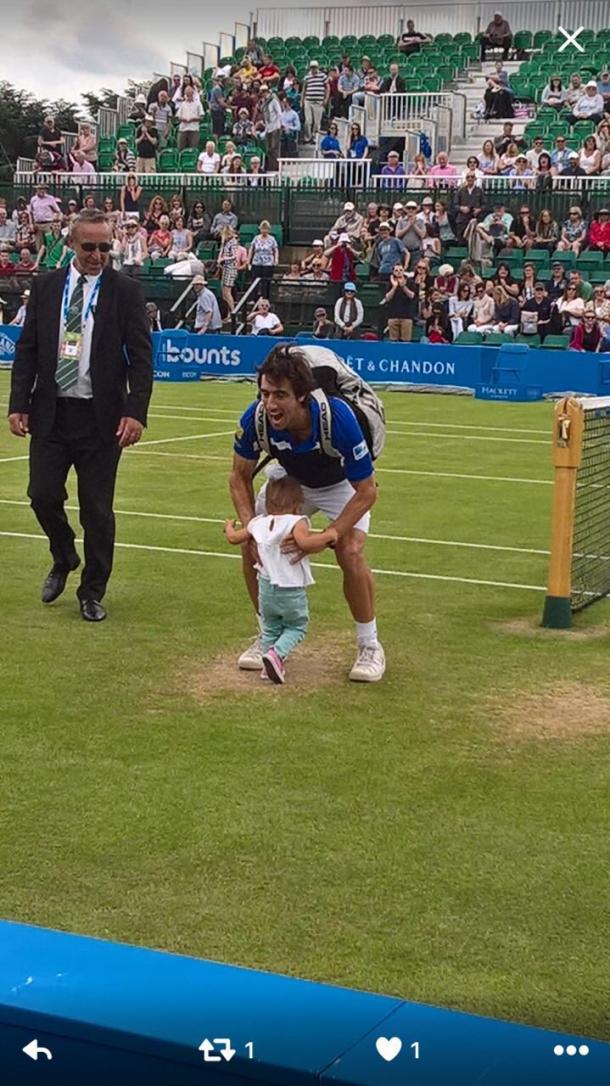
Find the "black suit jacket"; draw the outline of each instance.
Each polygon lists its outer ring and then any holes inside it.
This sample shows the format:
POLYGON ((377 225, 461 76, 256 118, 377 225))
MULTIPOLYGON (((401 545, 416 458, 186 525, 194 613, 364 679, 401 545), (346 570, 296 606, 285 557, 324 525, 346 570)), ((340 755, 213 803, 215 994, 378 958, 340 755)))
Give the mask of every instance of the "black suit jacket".
POLYGON ((459 209, 462 206, 467 206, 470 210, 483 209, 485 202, 485 195, 481 187, 477 184, 470 193, 466 185, 461 186, 458 190, 455 199, 455 203, 458 210, 457 218, 470 218, 469 213, 465 216, 459 209))
MULTIPOLYGON (((121 416, 133 417, 146 426, 148 405, 151 396, 153 376, 151 340, 143 293, 139 283, 106 267, 102 274, 94 321, 90 366, 94 410, 99 431, 106 440, 113 439, 121 416)), ((57 399, 56 374, 61 309, 67 269, 63 268, 34 279, 22 334, 16 345, 12 374, 9 413, 28 413, 30 433, 45 437, 54 425, 57 399)))
MULTIPOLYGON (((396 93, 404 93, 406 84, 404 79, 402 76, 398 75, 396 79, 396 93)), ((386 77, 381 84, 381 93, 389 93, 392 82, 392 77, 386 77)))

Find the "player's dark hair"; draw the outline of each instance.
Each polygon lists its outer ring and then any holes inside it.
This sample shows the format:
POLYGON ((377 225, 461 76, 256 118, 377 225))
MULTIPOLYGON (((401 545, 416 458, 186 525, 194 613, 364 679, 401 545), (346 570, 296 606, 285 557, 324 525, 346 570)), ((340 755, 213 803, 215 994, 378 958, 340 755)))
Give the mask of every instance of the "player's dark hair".
POLYGON ((275 346, 258 370, 258 385, 260 390, 262 375, 266 376, 272 383, 277 383, 283 380, 288 380, 297 398, 301 399, 305 398, 317 387, 317 383, 304 352, 294 347, 289 342, 275 346))
POLYGON ((270 480, 267 484, 265 493, 267 513, 274 515, 290 512, 296 507, 300 508, 304 501, 303 491, 298 481, 288 475, 279 478, 270 480))

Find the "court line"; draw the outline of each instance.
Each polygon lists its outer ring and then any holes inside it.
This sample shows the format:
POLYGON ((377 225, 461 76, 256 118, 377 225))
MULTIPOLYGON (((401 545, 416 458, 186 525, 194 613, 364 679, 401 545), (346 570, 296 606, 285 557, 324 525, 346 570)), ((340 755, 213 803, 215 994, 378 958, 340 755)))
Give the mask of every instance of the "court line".
MULTIPOLYGON (((374 539, 429 545, 434 545, 451 547, 547 556, 551 553, 547 550, 499 545, 490 545, 479 543, 411 537, 370 532, 367 537, 374 539)), ((172 521, 223 525, 227 518, 209 517, 190 515, 162 513, 134 510, 114 509, 116 515, 172 521)), ((5 504, 29 507, 30 502, 14 499, 0 499, 0 504, 5 504)), ((79 511, 79 506, 66 504, 65 508, 70 511, 79 511)))
MULTIPOLYGON (((389 425, 412 426, 421 426, 444 429, 474 430, 487 432, 531 434, 545 436, 551 439, 551 434, 550 430, 511 427, 498 427, 473 424, 460 424, 448 422, 439 422, 423 419, 413 420, 389 419, 389 425)), ((233 420, 237 423, 241 413, 238 407, 234 412, 232 409, 214 408, 216 415, 226 414, 229 418, 220 418, 204 416, 194 417, 191 421, 216 421, 223 422, 233 420)), ((197 407, 182 405, 159 404, 153 400, 152 405, 155 410, 188 412, 205 411, 205 407, 197 407)), ((149 413, 150 418, 167 418, 188 421, 190 416, 149 413)), ((6 403, 2 404, 1 407, 7 407, 6 403)))
MULTIPOLYGON (((547 592, 546 586, 541 586, 508 582, 501 582, 453 576, 420 573, 374 568, 371 571, 378 576, 389 576, 405 578, 467 584, 478 586, 506 588, 542 592, 547 592)), ((154 552, 237 560, 242 559, 240 554, 235 555, 230 553, 140 544, 118 542, 114 545, 119 548, 140 550, 154 552)), ((24 539, 33 539, 48 542, 47 536, 40 534, 0 531, 0 537, 24 539)), ((338 565, 328 563, 310 562, 316 568, 340 572, 338 565)), ((82 539, 76 539, 77 544, 82 544, 82 539)))
MULTIPOLYGON (((416 468, 380 468, 376 466, 376 476, 384 472, 388 475, 402 475, 423 476, 435 479, 480 479, 486 482, 501 482, 536 483, 542 487, 552 487, 552 479, 522 479, 518 476, 477 476, 455 471, 421 471, 416 468)), ((230 456, 215 456, 205 453, 151 453, 138 447, 127 451, 132 455, 153 456, 170 456, 178 459, 201 460, 218 460, 229 467, 231 462, 230 456)))
MULTIPOLYGON (((530 479, 518 477, 501 477, 460 473, 436 472, 413 469, 395 469, 383 468, 376 466, 374 472, 379 473, 402 474, 437 478, 454 478, 470 480, 496 481, 523 484, 535 484, 553 486, 553 480, 530 479)), ((138 446, 127 450, 131 455, 136 454, 205 461, 209 460, 222 462, 229 467, 232 459, 228 456, 220 456, 209 454, 187 454, 167 452, 150 452, 143 450, 138 446)))
MULTIPOLYGON (((440 433, 421 431, 411 431, 395 430, 388 428, 385 435, 408 437, 426 437, 436 440, 471 441, 481 441, 530 444, 549 446, 549 440, 544 441, 530 438, 498 437, 486 435, 440 433)), ((188 416, 149 414, 150 418, 174 420, 190 422, 190 421, 223 422, 228 420, 203 415, 199 416, 188 416)), ((421 423, 414 423, 408 425, 421 425, 421 423)), ((152 442, 144 442, 148 445, 152 442)))
MULTIPOLYGON (((398 474, 437 478, 451 478, 469 480, 475 480, 553 486, 553 480, 530 479, 518 477, 502 477, 462 473, 436 472, 411 469, 389 469, 375 466, 376 473, 398 474)), ((142 447, 164 443, 200 439, 208 437, 223 436, 234 431, 225 431, 222 435, 216 434, 193 435, 189 437, 182 437, 140 442, 137 447, 132 447, 127 450, 130 455, 139 454, 139 455, 162 456, 172 458, 222 462, 229 466, 231 461, 229 457, 206 454, 195 454, 147 451, 142 447)), ((27 460, 27 456, 10 459, 16 459, 27 460)))
MULTIPOLYGON (((446 429, 460 429, 484 431, 514 433, 534 434, 551 437, 550 426, 549 430, 511 427, 499 427, 469 424, 459 424, 447 422, 438 422, 422 419, 415 420, 389 419, 390 425, 423 426, 446 429)), ((205 410, 205 407, 195 407, 179 405, 162 405, 155 402, 153 407, 163 410, 175 410, 188 412, 205 410)), ((228 409, 216 409, 218 414, 225 412, 237 420, 239 416, 239 409, 233 413, 228 409)))
POLYGON ((464 479, 470 480, 496 481, 523 484, 553 485, 553 480, 545 480, 516 477, 501 477, 461 473, 439 472, 426 471, 413 469, 396 469, 382 468, 375 466, 375 473, 382 473, 412 475, 431 477, 464 479))
POLYGON ((23 456, 19 456, 7 457, 0 458, 0 463, 28 460, 29 458, 28 454, 23 456))
POLYGON ((156 445, 164 443, 183 442, 183 441, 198 440, 209 438, 214 438, 220 436, 234 435, 234 430, 192 435, 173 437, 165 439, 157 439, 139 442, 140 446, 145 446, 156 445))

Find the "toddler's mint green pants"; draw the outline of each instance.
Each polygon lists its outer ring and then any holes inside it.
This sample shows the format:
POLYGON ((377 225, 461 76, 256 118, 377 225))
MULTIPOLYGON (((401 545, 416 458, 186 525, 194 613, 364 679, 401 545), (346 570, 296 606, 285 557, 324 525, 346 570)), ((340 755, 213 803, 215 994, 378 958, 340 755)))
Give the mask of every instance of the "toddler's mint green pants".
POLYGON ((307 595, 305 588, 279 588, 263 577, 259 577, 259 605, 262 622, 263 652, 274 646, 281 659, 285 659, 305 637, 309 621, 309 615, 307 595))

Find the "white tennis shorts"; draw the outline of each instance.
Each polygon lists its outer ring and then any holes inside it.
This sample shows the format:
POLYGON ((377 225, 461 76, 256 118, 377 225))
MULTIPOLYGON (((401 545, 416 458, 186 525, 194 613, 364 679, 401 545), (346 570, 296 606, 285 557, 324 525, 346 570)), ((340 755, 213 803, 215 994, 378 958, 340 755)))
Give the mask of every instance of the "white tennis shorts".
MULTIPOLYGON (((346 479, 338 483, 324 488, 311 488, 301 484, 305 500, 302 512, 307 516, 311 516, 316 512, 321 512, 327 515, 331 521, 336 520, 355 493, 354 486, 346 479)), ((267 513, 265 497, 267 483, 265 483, 256 496, 255 509, 256 516, 267 513)), ((367 511, 353 527, 365 533, 369 533, 371 514, 367 511)), ((276 464, 268 467, 265 471, 268 479, 278 478, 287 474, 280 465, 276 464)))

